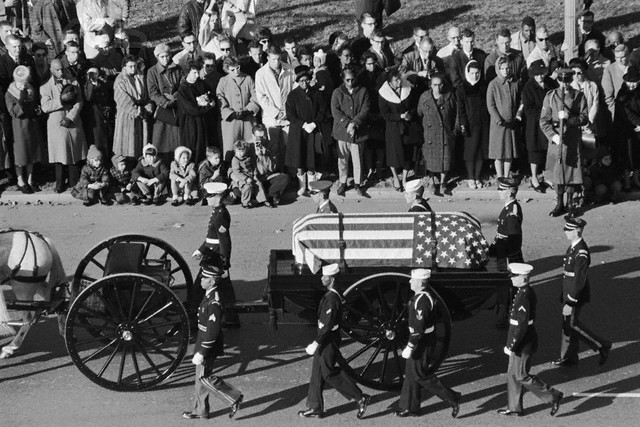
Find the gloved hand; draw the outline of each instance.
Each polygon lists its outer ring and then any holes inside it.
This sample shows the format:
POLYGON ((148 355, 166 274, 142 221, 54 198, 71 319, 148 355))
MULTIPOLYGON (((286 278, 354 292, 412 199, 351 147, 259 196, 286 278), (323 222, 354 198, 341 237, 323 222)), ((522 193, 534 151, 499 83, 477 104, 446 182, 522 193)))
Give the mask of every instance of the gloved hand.
POLYGON ((567 304, 565 304, 564 303, 562 312, 563 316, 571 316, 574 308, 567 304))
POLYGON ((199 250, 195 250, 191 257, 197 260, 201 260, 202 258, 202 254, 199 250))
POLYGON ((506 355, 510 356, 514 353, 505 346, 503 350, 506 355))
POLYGON ((203 363, 204 359, 203 355, 200 353, 195 353, 192 359, 192 364, 196 365, 200 365, 203 363))
POLYGON ((552 137, 552 141, 555 145, 559 145, 560 143, 560 135, 557 134, 552 137))
POLYGON ((230 122, 234 120, 238 120, 240 119, 239 114, 241 113, 233 112, 225 119, 230 122))
POLYGON ((567 112, 563 110, 558 112, 558 119, 561 120, 566 119, 568 118, 568 114, 567 112))
POLYGON ((311 356, 315 353, 317 349, 319 344, 315 341, 313 342, 307 346, 305 350, 307 354, 311 356))
POLYGON ((402 353, 402 357, 405 359, 409 359, 411 357, 413 350, 413 348, 409 346, 407 346, 403 349, 402 353))

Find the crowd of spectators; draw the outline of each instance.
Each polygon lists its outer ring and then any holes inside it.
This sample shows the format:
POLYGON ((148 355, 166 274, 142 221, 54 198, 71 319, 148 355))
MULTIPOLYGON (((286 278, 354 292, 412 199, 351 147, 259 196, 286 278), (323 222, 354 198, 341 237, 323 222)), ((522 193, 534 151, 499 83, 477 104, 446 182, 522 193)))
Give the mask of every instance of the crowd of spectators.
POLYGON ((38 192, 47 172, 55 175, 55 192, 70 190, 87 203, 161 203, 168 197, 173 205, 194 204, 200 199, 202 184, 210 180, 230 183, 236 200, 249 209, 263 199, 268 206, 276 206, 290 181, 297 181, 297 195, 308 195, 309 184, 323 177, 338 180, 337 194, 345 196, 352 175, 354 193, 366 197, 366 187, 383 178, 388 167, 394 188, 402 191, 409 175, 430 176, 432 194, 452 193, 452 171, 466 170, 466 185, 472 189, 484 187, 488 176, 506 177, 518 173, 528 175, 536 192, 558 184, 548 157, 551 142, 541 127, 545 96, 556 87, 577 95, 586 108, 577 173, 580 193, 585 189, 597 200, 620 200, 620 193, 640 184, 640 51, 633 51, 619 31, 605 35, 594 27, 594 12, 584 10, 578 21, 579 42, 575 55, 565 55, 564 46, 553 46, 548 28, 527 16, 515 32, 503 27, 495 35, 495 48, 488 53, 476 47, 474 30, 451 27, 440 48, 424 26, 415 26, 410 45, 394 51, 378 20, 368 13, 361 14, 358 36, 351 40, 344 32, 332 33, 326 45, 301 45, 289 37, 281 40, 256 21, 256 0, 189 0, 182 6, 177 25, 181 46, 178 52, 165 43, 145 47, 127 27, 130 0, 36 0, 32 8, 7 8, 0 23, 0 78, 2 130, 1 164, 23 193, 38 192), (558 76, 571 70, 571 82, 559 86, 558 76))

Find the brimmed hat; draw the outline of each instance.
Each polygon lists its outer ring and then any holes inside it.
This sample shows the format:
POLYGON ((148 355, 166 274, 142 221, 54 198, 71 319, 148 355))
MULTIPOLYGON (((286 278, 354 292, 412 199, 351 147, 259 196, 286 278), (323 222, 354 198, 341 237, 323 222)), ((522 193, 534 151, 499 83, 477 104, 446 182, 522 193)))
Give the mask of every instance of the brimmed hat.
POLYGON ((405 187, 405 192, 410 193, 414 193, 418 191, 422 188, 423 188, 423 183, 421 179, 415 179, 413 180, 407 181, 405 187))
POLYGON ((565 221, 564 229, 565 231, 569 231, 579 229, 583 229, 587 224, 587 222, 583 219, 567 215, 567 216, 564 217, 565 221))
POLYGON ((339 265, 337 263, 333 263, 322 267, 322 275, 327 276, 332 276, 338 274, 340 271, 339 265))
POLYGON ((515 178, 512 178, 500 177, 497 179, 498 183, 498 188, 499 190, 503 190, 516 188, 520 185, 520 180, 515 178))
POLYGON ((219 267, 207 263, 203 263, 201 264, 202 270, 202 275, 203 279, 206 278, 217 278, 222 276, 223 272, 219 267))
POLYGON ((305 65, 300 65, 296 67, 295 67, 294 71, 295 75, 295 81, 298 82, 301 78, 307 76, 310 80, 312 77, 312 73, 309 67, 305 65))
POLYGON ((91 145, 89 148, 87 155, 87 159, 102 158, 102 154, 100 150, 94 145, 91 145))
POLYGON ((548 68, 544 63, 544 61, 540 60, 535 60, 531 65, 529 69, 529 73, 533 76, 538 75, 547 75, 548 73, 548 68))
POLYGON ((530 274, 533 270, 533 266, 528 264, 522 263, 508 263, 508 269, 511 274, 515 276, 519 276, 524 278, 524 281, 516 281, 512 284, 517 287, 521 287, 525 286, 529 284, 529 278, 530 274))
POLYGON ((313 181, 308 183, 308 185, 309 189, 313 192, 320 192, 329 191, 332 185, 331 181, 323 180, 319 180, 321 181, 313 181))
POLYGON ((218 182, 208 182, 203 185, 204 190, 210 195, 215 195, 224 193, 228 188, 227 184, 218 182))
POLYGON ((623 80, 626 82, 640 82, 640 70, 635 65, 631 65, 623 76, 623 80))
POLYGON ((431 270, 427 269, 413 269, 411 272, 411 277, 412 279, 425 280, 429 279, 431 276, 431 270))

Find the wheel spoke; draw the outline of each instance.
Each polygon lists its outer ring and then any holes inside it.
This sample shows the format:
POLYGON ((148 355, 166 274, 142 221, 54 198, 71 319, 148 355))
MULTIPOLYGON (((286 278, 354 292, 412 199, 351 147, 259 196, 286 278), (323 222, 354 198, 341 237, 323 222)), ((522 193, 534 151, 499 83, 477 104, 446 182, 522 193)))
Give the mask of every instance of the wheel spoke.
POLYGON ((383 384, 386 371, 387 361, 388 361, 389 349, 385 347, 385 351, 383 357, 381 369, 380 374, 380 383, 383 384))
POLYGON ((93 277, 82 274, 81 279, 82 280, 88 281, 92 283, 96 281, 98 279, 93 278, 93 277))
POLYGON ((381 311, 380 314, 384 319, 383 318, 384 321, 388 320, 392 320, 388 317, 389 311, 390 311, 386 300, 382 291, 382 287, 379 283, 376 287, 381 311))
POLYGON ((171 326, 178 325, 182 324, 182 319, 177 319, 179 320, 168 321, 163 323, 157 324, 151 324, 144 326, 142 326, 142 330, 149 329, 156 329, 167 326, 171 326))
POLYGON ((393 318, 395 315, 398 303, 398 301, 400 294, 400 283, 398 282, 396 282, 396 288, 395 290, 393 303, 391 317, 393 318))
POLYGON ((374 309, 373 305, 366 295, 362 288, 359 288, 359 292, 362 298, 363 298, 369 309, 368 311, 372 313, 374 313, 374 309))
POLYGON ((181 271, 182 271, 182 267, 178 265, 179 266, 175 268, 170 271, 170 274, 173 275, 178 272, 181 271))
POLYGON ((377 338, 372 341, 363 347, 348 358, 346 360, 347 362, 351 362, 353 360, 358 357, 370 348, 376 344, 380 341, 380 338, 377 338))
POLYGON ((131 355, 133 363, 137 378, 138 382, 138 384, 142 384, 142 378, 139 367, 136 355, 134 350, 132 350, 131 355))
POLYGON ((396 320, 396 322, 402 321, 401 320, 405 313, 407 309, 407 307, 405 304, 403 308, 401 311, 398 315, 395 320, 396 320))
POLYGON ((139 350, 147 362, 156 373, 159 377, 162 374, 155 364, 151 359, 147 353, 143 345, 140 344, 137 339, 134 338, 134 341, 135 345, 139 350))
POLYGON ((88 261, 94 264, 104 272, 105 271, 105 267, 99 262, 94 258, 96 257, 93 257, 88 261))
POLYGON ((116 337, 107 344, 90 355, 81 361, 84 365, 85 364, 94 358, 116 342, 119 340, 116 337))
POLYGON ((139 337, 140 341, 141 341, 145 344, 151 347, 159 354, 160 354, 164 356, 171 361, 174 361, 176 358, 165 351, 157 345, 147 340, 142 337, 139 337))
POLYGON ((120 346, 120 342, 118 342, 118 344, 105 362, 100 370, 97 375, 100 379, 104 373, 111 362, 115 356, 120 346))
POLYGON ((125 363, 127 352, 127 347, 125 344, 123 347, 123 352, 121 358, 118 375, 117 383, 120 385, 122 381, 122 379, 125 363))
POLYGON ((148 255, 151 246, 151 242, 146 242, 145 248, 143 254, 143 259, 146 259, 148 255))
POLYGON ((164 311, 168 308, 174 303, 172 302, 171 301, 167 303, 159 309, 144 319, 138 322, 140 324, 146 323, 148 321, 152 318, 164 311))
POLYGON ((118 286, 114 285, 113 286, 114 292, 118 310, 123 321, 128 320, 129 316, 125 315, 120 296, 120 291, 118 286))
POLYGON ((130 321, 132 320, 131 317, 133 316, 135 300, 136 296, 136 292, 138 284, 134 282, 132 291, 131 296, 131 301, 129 309, 128 318, 126 318, 130 321))
POLYGON ((157 289, 154 289, 144 302, 137 315, 132 320, 132 322, 135 322, 142 314, 153 297, 157 292, 157 289))
POLYGON ((365 373, 369 368, 377 356, 380 352, 382 347, 382 342, 380 342, 376 349, 365 365, 363 369, 359 375, 364 376, 365 373))
POLYGON ((113 325, 117 325, 119 324, 112 319, 92 309, 85 306, 83 306, 79 308, 78 312, 77 312, 79 316, 91 317, 95 317, 105 321, 108 322, 115 324, 113 325), (83 312, 79 311, 82 310, 83 312))
MULTIPOLYGON (((95 292, 95 295, 102 301, 106 308, 110 311, 112 315, 116 316, 117 312, 117 311, 113 306, 101 293, 102 292, 95 292)), ((124 321, 124 318, 119 319, 124 321)), ((104 288, 100 290, 104 291, 104 288)))
POLYGON ((162 255, 161 255, 159 259, 164 260, 166 259, 169 254, 167 250, 165 250, 162 255))
POLYGON ((94 338, 76 342, 75 345, 76 347, 81 346, 95 342, 100 341, 107 339, 108 340, 112 339, 116 337, 116 335, 112 335, 108 336, 102 336, 94 338))
POLYGON ((179 341, 183 339, 183 337, 179 335, 174 336, 170 336, 163 334, 159 334, 148 332, 142 331, 138 331, 138 333, 148 337, 160 339, 167 341, 179 341))

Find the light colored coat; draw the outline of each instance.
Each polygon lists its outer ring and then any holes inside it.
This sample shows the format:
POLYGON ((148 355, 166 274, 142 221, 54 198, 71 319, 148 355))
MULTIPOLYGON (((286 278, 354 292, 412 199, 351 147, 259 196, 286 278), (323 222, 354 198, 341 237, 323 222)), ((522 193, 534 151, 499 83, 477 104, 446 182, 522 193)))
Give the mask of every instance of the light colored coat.
POLYGON ((145 143, 143 129, 143 121, 139 115, 141 107, 134 104, 138 100, 147 98, 145 85, 141 79, 142 94, 138 94, 133 78, 127 77, 123 71, 116 78, 114 84, 114 97, 116 104, 116 114, 113 144, 113 150, 114 154, 120 154, 125 156, 139 158, 142 154, 142 148, 145 143))
POLYGON ((517 113, 520 103, 520 91, 518 83, 514 81, 506 80, 499 75, 489 83, 487 90, 487 106, 491 119, 489 141, 489 158, 501 160, 518 158, 519 156, 515 129, 498 124, 503 121, 515 123, 517 113))
POLYGON ((81 89, 78 89, 79 100, 71 107, 64 107, 60 101, 61 88, 66 84, 73 84, 77 86, 78 82, 63 79, 61 84, 56 85, 54 77, 51 77, 45 84, 40 87, 41 103, 41 108, 43 112, 48 114, 47 123, 48 157, 50 163, 75 164, 86 158, 87 152, 86 142, 80 113, 83 105, 80 94, 81 89), (73 121, 73 127, 69 128, 60 125, 61 120, 65 117, 73 121))
POLYGON ((83 32, 84 42, 84 52, 87 59, 91 59, 97 56, 98 52, 96 47, 97 43, 97 33, 106 25, 113 26, 114 22, 108 15, 108 4, 106 0, 80 0, 76 5, 77 15, 83 32))
POLYGON ((611 117, 615 117, 615 100, 618 92, 623 83, 623 77, 628 68, 623 66, 618 62, 614 62, 607 66, 604 70, 601 82, 601 84, 603 91, 605 102, 610 111, 611 117))
POLYGON ((285 126, 289 124, 286 118, 286 109, 285 107, 288 96, 294 86, 295 80, 295 76, 292 70, 287 64, 283 64, 279 76, 279 84, 273 71, 270 69, 269 64, 265 64, 256 72, 255 83, 255 87, 258 104, 263 110, 262 120, 266 127, 285 126))
POLYGON ((222 121, 221 123, 223 144, 224 158, 226 158, 226 153, 233 150, 233 145, 235 141, 240 140, 251 141, 252 129, 255 122, 255 115, 261 110, 256 99, 255 85, 252 78, 242 73, 238 78, 228 75, 221 78, 217 87, 216 93, 219 103, 222 121), (229 117, 235 112, 240 112, 244 110, 248 110, 253 112, 254 116, 250 118, 248 117, 243 120, 233 120, 229 121, 229 117))

